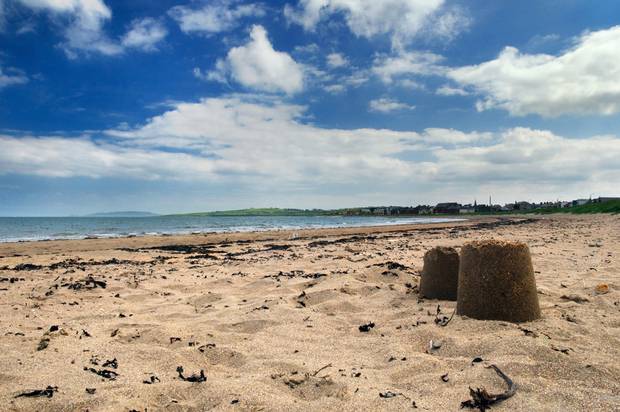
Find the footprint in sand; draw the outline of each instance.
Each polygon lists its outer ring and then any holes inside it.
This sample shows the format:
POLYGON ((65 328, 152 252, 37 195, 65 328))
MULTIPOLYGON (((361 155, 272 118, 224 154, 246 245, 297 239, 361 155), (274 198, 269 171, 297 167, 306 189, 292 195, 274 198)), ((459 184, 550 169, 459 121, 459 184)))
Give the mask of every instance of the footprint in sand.
POLYGON ((272 321, 266 320, 258 320, 249 320, 233 323, 226 324, 222 324, 216 327, 217 330, 241 333, 252 334, 257 333, 269 327, 275 326, 279 324, 279 322, 272 321))
POLYGON ((212 344, 210 345, 203 345, 197 348, 204 356, 207 361, 212 365, 221 365, 229 367, 236 368, 243 366, 246 362, 246 357, 241 353, 225 347, 220 347, 212 344))

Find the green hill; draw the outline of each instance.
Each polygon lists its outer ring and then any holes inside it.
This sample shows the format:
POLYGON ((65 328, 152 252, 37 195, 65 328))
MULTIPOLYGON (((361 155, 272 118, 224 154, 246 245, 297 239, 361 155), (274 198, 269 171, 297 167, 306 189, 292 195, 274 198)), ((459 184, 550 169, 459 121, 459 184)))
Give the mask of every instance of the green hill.
POLYGON ((313 209, 309 210, 299 209, 264 208, 263 208, 251 208, 247 209, 232 210, 224 211, 204 212, 181 214, 184 216, 201 216, 224 217, 255 216, 314 216, 335 215, 342 214, 332 210, 325 210, 313 209))
POLYGON ((589 203, 584 205, 567 208, 555 208, 539 209, 526 212, 528 213, 546 214, 559 213, 588 214, 607 213, 611 213, 616 214, 620 213, 620 201, 618 200, 599 203, 589 203))

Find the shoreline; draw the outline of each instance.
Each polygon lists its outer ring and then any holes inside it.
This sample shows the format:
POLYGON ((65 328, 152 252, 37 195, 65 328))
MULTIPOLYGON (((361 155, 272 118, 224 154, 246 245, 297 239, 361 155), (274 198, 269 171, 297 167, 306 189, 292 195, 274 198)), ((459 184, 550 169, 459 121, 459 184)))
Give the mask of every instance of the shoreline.
MULTIPOLYGON (((288 229, 218 232, 193 233, 187 234, 150 234, 134 236, 103 237, 91 238, 69 239, 34 240, 10 242, 0 242, 0 258, 18 256, 25 253, 32 254, 51 254, 63 252, 79 252, 128 248, 138 249, 176 244, 180 245, 248 241, 256 241, 301 240, 328 237, 421 231, 454 227, 464 227, 512 221, 529 220, 530 217, 516 216, 481 216, 443 222, 360 226, 295 229, 288 229)), ((446 219, 457 219, 452 216, 446 216, 446 219)))

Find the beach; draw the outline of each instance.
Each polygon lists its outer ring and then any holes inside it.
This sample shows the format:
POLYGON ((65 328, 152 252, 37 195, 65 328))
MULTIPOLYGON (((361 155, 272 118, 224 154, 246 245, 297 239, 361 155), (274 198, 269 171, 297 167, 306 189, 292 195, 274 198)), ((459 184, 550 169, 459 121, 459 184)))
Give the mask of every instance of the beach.
POLYGON ((492 407, 499 411, 620 410, 620 215, 530 215, 498 217, 474 217, 465 221, 432 224, 162 236, 7 243, 0 244, 0 410, 87 410, 92 411, 213 410, 406 410, 455 411, 470 397, 469 388, 485 388, 493 394, 507 390, 505 382, 488 365, 496 365, 517 384, 516 395, 492 407), (436 245, 460 247, 468 241, 485 239, 521 240, 530 246, 543 319, 519 324, 471 319, 452 315, 457 302, 422 299, 417 291, 425 252, 436 245))

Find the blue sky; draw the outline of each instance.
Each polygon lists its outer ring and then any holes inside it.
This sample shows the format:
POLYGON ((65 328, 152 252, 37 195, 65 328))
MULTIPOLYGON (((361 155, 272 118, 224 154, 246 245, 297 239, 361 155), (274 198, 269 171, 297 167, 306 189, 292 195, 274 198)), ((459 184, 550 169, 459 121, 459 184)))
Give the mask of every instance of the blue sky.
POLYGON ((162 213, 252 207, 339 207, 387 204, 403 205, 449 201, 474 202, 492 197, 498 201, 569 199, 592 195, 619 195, 620 147, 620 3, 612 0, 470 1, 446 0, 299 0, 262 2, 222 1, 0 0, 0 215, 61 215, 113 210, 148 210, 162 213))

